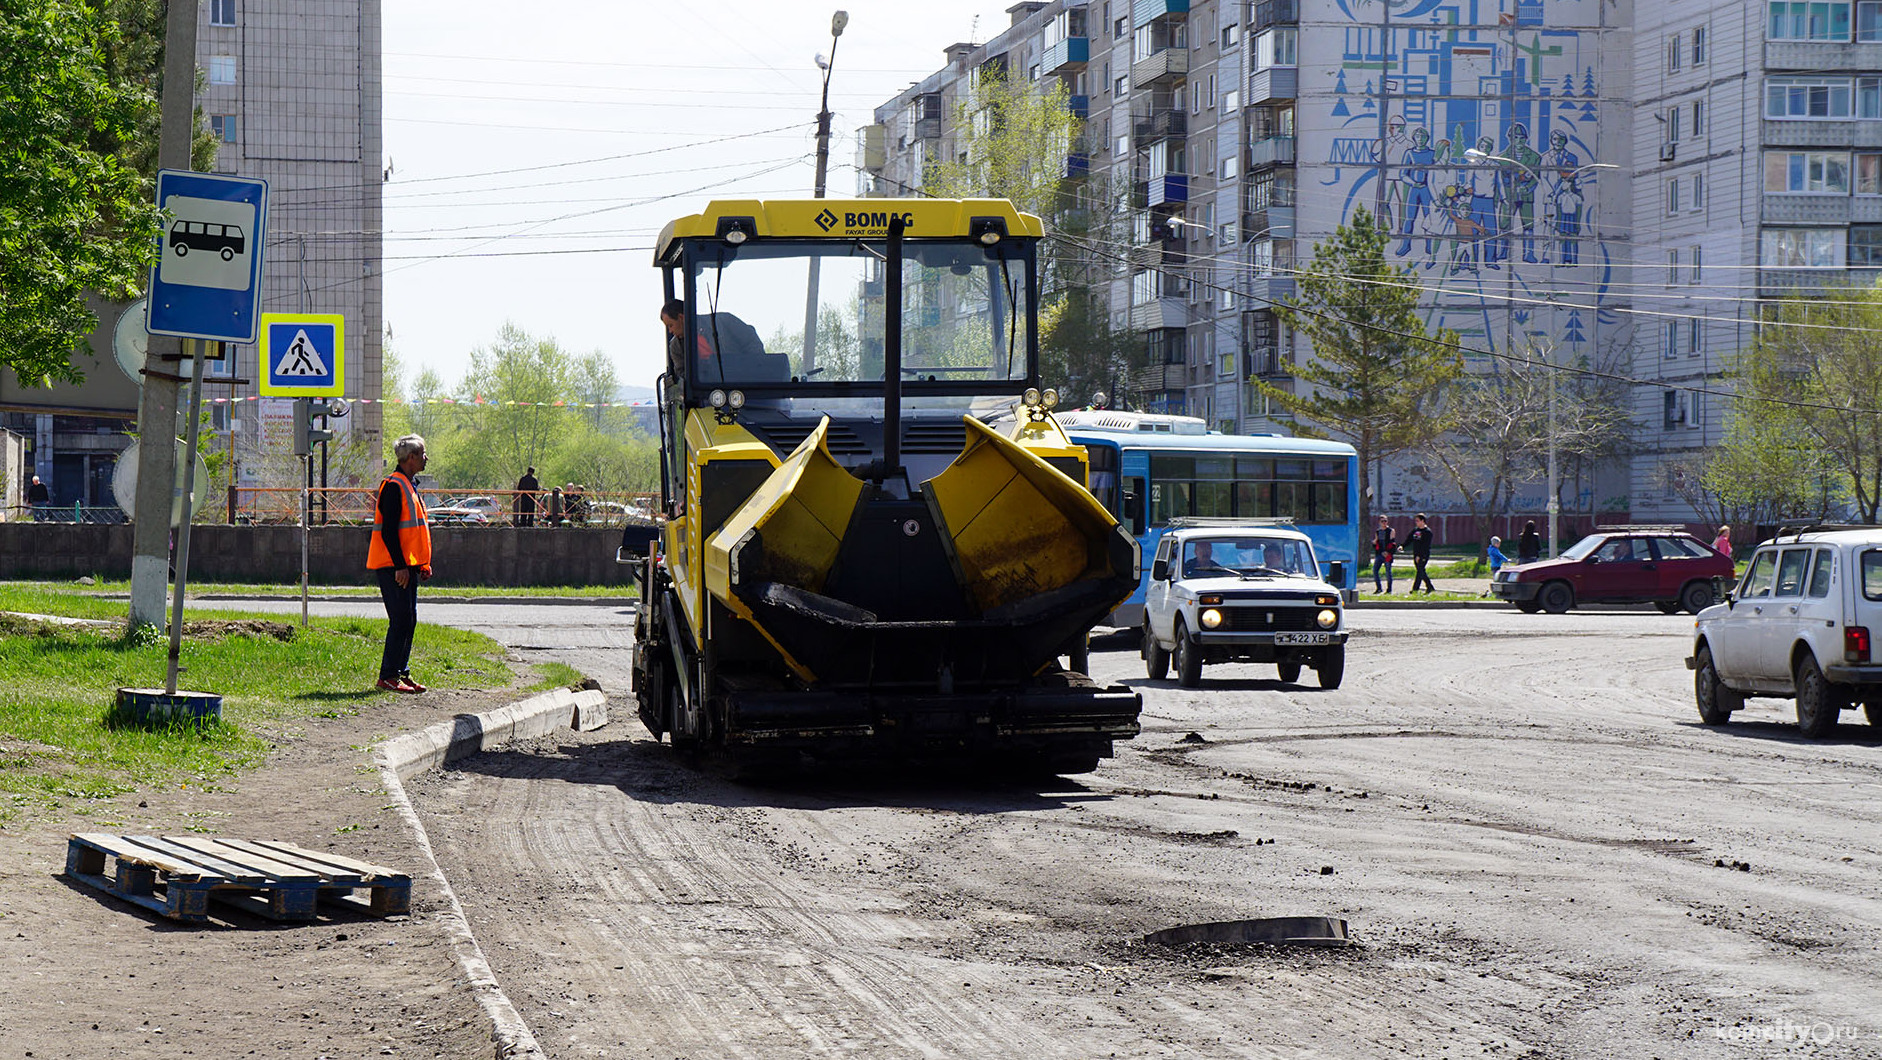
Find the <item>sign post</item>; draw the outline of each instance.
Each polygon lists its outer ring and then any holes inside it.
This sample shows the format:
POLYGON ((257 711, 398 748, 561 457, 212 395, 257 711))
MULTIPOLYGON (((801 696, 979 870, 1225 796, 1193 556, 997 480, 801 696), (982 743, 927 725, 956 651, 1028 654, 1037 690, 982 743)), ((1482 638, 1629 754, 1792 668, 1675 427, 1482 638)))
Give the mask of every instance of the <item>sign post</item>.
POLYGON ((280 313, 262 315, 260 349, 261 371, 260 394, 267 396, 295 398, 295 452, 305 462, 301 498, 302 568, 301 574, 302 626, 308 626, 309 568, 310 564, 309 529, 311 508, 312 444, 316 439, 324 443, 331 432, 312 429, 311 420, 315 413, 314 398, 340 398, 344 388, 344 320, 341 314, 280 313))

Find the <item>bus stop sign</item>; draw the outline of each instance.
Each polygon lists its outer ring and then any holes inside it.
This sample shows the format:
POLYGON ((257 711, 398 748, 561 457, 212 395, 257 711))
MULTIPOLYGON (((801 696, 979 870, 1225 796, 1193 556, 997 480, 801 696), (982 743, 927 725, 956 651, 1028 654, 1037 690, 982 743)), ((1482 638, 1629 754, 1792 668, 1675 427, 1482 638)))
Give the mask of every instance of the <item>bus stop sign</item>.
POLYGON ((147 328, 153 334, 244 343, 256 341, 267 209, 267 184, 264 180, 162 169, 157 178, 157 205, 163 213, 159 260, 152 271, 147 328))

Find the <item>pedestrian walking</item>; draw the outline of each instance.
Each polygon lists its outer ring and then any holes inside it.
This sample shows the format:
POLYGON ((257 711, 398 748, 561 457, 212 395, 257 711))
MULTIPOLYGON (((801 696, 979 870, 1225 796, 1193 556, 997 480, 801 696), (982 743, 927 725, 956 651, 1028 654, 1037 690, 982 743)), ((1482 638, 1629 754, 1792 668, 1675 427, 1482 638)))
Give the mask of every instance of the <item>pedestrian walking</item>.
POLYGON ((1375 580, 1375 593, 1392 592, 1393 580, 1392 564, 1398 547, 1394 531, 1385 515, 1379 515, 1372 543, 1373 557, 1372 573, 1375 580), (1384 589, 1380 588, 1382 569, 1384 589))
POLYGON ((1508 563, 1508 559, 1500 549, 1501 540, 1499 536, 1492 535, 1489 540, 1489 546, 1487 552, 1491 575, 1493 581, 1500 570, 1508 563))
POLYGON ((1541 554, 1541 539, 1533 519, 1525 522, 1524 527, 1518 538, 1517 547, 1517 562, 1524 565, 1539 561, 1541 554))
POLYGON ((539 490, 539 483, 535 475, 535 469, 531 465, 518 481, 516 487, 517 492, 514 508, 516 526, 529 527, 534 526, 537 507, 536 495, 539 490))
POLYGON ((1730 526, 1727 524, 1720 527, 1717 536, 1712 544, 1713 549, 1719 552, 1729 559, 1733 557, 1730 526))
POLYGON ((410 675, 409 662, 417 620, 416 613, 418 582, 431 578, 431 542, 426 512, 413 479, 427 466, 426 442, 420 435, 406 435, 394 442, 395 470, 381 482, 366 566, 376 574, 389 623, 376 687, 381 690, 416 694, 427 690, 410 675))
POLYGON ((1427 572, 1434 535, 1428 524, 1427 515, 1420 513, 1414 516, 1414 527, 1408 536, 1407 543, 1412 553, 1415 571, 1413 584, 1408 592, 1416 594, 1422 582, 1427 593, 1433 592, 1435 588, 1427 572))
POLYGON ((33 475, 27 493, 27 498, 33 514, 34 521, 43 521, 44 515, 50 504, 50 492, 48 487, 38 475, 33 475))

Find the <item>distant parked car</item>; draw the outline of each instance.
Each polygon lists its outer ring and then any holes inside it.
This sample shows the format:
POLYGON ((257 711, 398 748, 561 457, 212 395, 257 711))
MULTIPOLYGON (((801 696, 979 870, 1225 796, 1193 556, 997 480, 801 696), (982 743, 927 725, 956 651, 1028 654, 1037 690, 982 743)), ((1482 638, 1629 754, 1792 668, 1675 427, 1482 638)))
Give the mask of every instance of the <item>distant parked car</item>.
POLYGON ((452 525, 487 525, 491 519, 480 509, 458 505, 450 505, 442 507, 427 509, 427 519, 433 525, 447 526, 452 525))
POLYGON ((1511 602, 1521 611, 1560 614, 1582 603, 1651 603, 1669 615, 1683 609, 1695 615, 1716 600, 1715 579, 1728 583, 1735 574, 1732 560, 1678 528, 1639 526, 1602 527, 1562 552, 1556 559, 1503 568, 1491 585, 1492 596, 1511 602))

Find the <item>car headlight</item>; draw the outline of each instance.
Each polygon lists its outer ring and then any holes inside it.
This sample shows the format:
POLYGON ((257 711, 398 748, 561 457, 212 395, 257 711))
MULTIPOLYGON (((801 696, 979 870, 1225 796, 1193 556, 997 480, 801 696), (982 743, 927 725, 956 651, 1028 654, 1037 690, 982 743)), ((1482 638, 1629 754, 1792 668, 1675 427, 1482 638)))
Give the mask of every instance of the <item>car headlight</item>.
POLYGON ((1202 611, 1199 617, 1200 623, 1205 629, 1216 629, 1222 624, 1223 616, 1222 611, 1212 608, 1202 611))
POLYGON ((1336 626, 1339 620, 1339 614, 1336 610, 1325 609, 1318 612, 1316 619, 1319 626, 1324 629, 1330 629, 1336 626))

